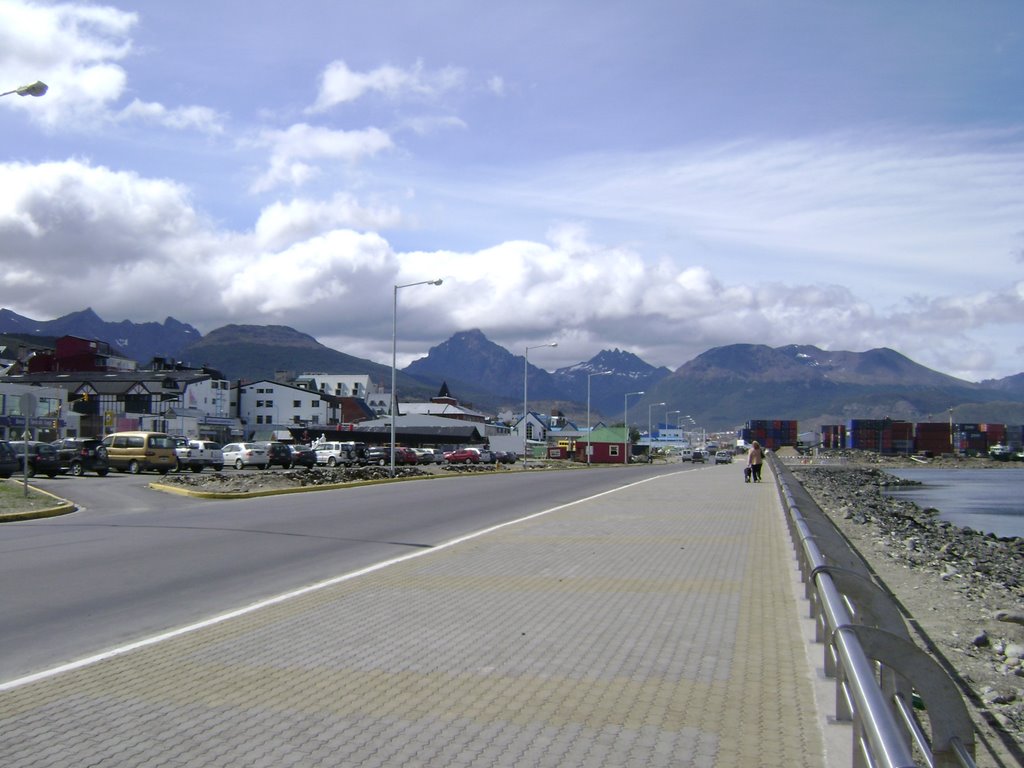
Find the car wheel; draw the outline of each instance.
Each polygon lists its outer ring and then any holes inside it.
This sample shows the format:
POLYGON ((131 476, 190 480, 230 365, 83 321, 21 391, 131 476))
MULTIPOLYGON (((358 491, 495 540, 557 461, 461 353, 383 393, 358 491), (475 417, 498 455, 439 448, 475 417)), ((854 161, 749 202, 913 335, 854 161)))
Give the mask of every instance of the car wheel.
POLYGON ((282 468, 286 470, 291 468, 291 466, 292 466, 290 462, 284 462, 286 463, 282 464, 282 468))
POLYGON ((331 455, 328 459, 327 464, 328 466, 333 468, 337 465, 337 461, 336 457, 332 456, 331 455))
POLYGON ((201 472, 203 468, 202 465, 194 465, 190 467, 190 468, 193 473, 197 473, 201 472))
POLYGON ((221 471, 225 468, 223 464, 216 464, 218 465, 214 465, 215 472, 216 471, 221 471))
POLYGON ((83 466, 81 462, 74 462, 70 465, 69 472, 72 476, 79 477, 84 474, 84 470, 83 466))
POLYGON ((104 477, 108 475, 108 470, 106 469, 99 469, 101 470, 96 470, 96 474, 100 477, 104 477))
POLYGON ((141 470, 141 466, 137 460, 133 460, 128 463, 127 471, 132 475, 139 474, 141 470))
POLYGON ((234 465, 237 470, 241 470, 244 468, 244 464, 242 460, 237 458, 234 464, 234 465))
POLYGON ((160 475, 167 475, 169 471, 169 468, 158 468, 157 470, 160 475))
POLYGON ((384 461, 386 460, 382 458, 377 461, 378 466, 383 466, 388 462, 384 461))

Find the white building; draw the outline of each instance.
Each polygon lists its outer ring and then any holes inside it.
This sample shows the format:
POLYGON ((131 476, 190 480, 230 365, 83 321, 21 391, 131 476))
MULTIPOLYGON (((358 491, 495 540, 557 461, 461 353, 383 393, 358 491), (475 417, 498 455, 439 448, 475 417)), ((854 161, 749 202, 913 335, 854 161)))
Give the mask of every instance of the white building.
POLYGON ((260 380, 243 385, 235 389, 237 413, 242 422, 246 434, 269 430, 274 427, 323 426, 339 423, 339 410, 336 401, 332 401, 331 396, 305 387, 269 380, 260 380))
POLYGON ((338 397, 355 397, 367 400, 369 395, 375 392, 376 388, 368 374, 334 374, 322 373, 303 373, 296 377, 295 384, 303 386, 307 385, 319 392, 338 397))
POLYGON ((78 426, 78 414, 70 413, 67 404, 67 391, 58 387, 43 387, 12 383, 0 382, 0 439, 11 440, 22 440, 25 425, 25 395, 29 395, 34 406, 29 414, 29 426, 35 438, 52 441, 65 433, 61 430, 71 423, 76 431, 78 426))

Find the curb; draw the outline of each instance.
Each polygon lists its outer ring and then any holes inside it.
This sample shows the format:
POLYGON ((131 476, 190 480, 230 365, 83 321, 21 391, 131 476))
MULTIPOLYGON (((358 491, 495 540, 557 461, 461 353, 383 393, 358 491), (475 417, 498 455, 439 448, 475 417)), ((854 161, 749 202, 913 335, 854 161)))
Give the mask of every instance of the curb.
POLYGON ((13 522, 59 516, 75 512, 78 508, 74 503, 34 486, 30 486, 33 493, 49 497, 58 502, 56 506, 22 512, 0 513, 0 523, 7 522, 13 522))

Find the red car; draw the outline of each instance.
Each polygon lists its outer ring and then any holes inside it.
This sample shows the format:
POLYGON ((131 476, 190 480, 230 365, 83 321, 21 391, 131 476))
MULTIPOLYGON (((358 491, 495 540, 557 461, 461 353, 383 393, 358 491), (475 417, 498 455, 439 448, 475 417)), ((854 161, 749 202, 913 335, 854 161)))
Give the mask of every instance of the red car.
POLYGON ((445 454, 446 461, 453 464, 461 463, 468 464, 478 464, 480 461, 480 454, 475 450, 466 448, 462 448, 445 454))
POLYGON ((395 465, 414 465, 418 464, 419 456, 412 448, 396 446, 395 451, 395 465))

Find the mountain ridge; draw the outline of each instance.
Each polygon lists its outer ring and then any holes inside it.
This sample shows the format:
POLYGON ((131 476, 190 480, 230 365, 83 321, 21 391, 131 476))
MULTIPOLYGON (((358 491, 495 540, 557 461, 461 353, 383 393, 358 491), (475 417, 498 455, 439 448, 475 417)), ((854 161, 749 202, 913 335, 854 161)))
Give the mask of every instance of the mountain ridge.
MULTIPOLYGON (((980 382, 968 382, 928 368, 887 347, 855 352, 792 344, 779 347, 742 343, 711 348, 673 370, 648 364, 633 353, 621 349, 603 350, 590 359, 550 372, 488 339, 479 328, 458 332, 397 373, 401 398, 429 398, 446 382, 461 402, 484 412, 520 411, 526 370, 530 410, 564 409, 571 418, 582 419, 586 402, 609 423, 619 422, 627 404, 633 419, 645 422, 656 403, 667 403, 662 418, 675 411, 709 428, 728 428, 752 419, 799 419, 802 423, 840 423, 851 418, 905 418, 915 420, 946 413, 951 406, 979 421, 1024 422, 1024 373, 980 382), (645 392, 634 399, 624 395, 645 392)), ((228 379, 274 379, 281 371, 302 372, 369 373, 376 382, 390 384, 390 366, 355 357, 320 344, 313 336, 283 325, 226 325, 203 336, 193 327, 169 317, 162 323, 105 322, 90 308, 49 321, 36 321, 0 308, 0 333, 55 337, 67 334, 107 341, 116 350, 145 364, 153 357, 166 357, 221 370, 228 379), (144 358, 139 350, 155 352, 144 358)), ((541 349, 533 355, 538 363, 544 361, 541 349)))

